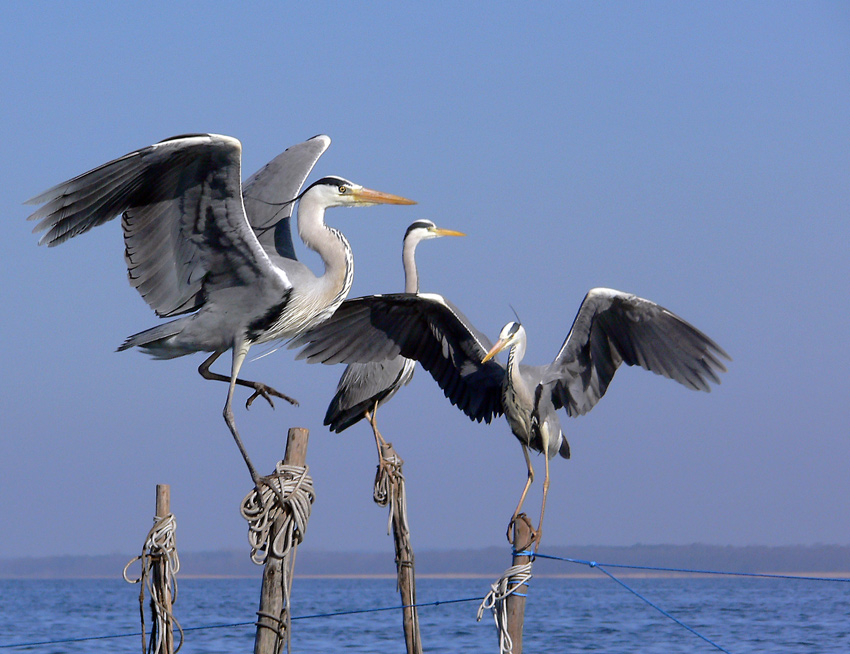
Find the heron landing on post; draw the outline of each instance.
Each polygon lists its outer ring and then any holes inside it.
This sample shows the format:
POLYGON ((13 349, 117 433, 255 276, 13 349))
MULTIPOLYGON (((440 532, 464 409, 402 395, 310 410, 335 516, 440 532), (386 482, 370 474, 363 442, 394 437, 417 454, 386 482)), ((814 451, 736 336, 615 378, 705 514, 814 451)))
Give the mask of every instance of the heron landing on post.
POLYGON ((521 364, 526 348, 525 328, 513 322, 505 326, 495 346, 451 302, 436 294, 367 296, 344 301, 331 319, 292 340, 290 347, 305 346, 296 358, 325 363, 378 361, 397 354, 416 359, 433 376, 451 402, 473 420, 488 422, 504 413, 512 432, 522 445, 528 472, 526 483, 508 529, 520 511, 534 475, 527 449, 543 452, 547 459, 540 518, 535 535, 535 548, 539 545, 548 490, 549 460, 557 454, 569 457, 569 446, 560 427, 557 410, 564 408, 572 418, 588 412, 600 401, 620 364, 637 365, 676 381, 693 390, 710 391, 709 382, 719 383, 719 373, 727 370, 720 359, 729 358, 725 351, 706 335, 670 311, 646 299, 611 289, 596 288, 587 293, 562 347, 552 362, 541 367, 521 364), (502 365, 493 357, 503 349, 508 349, 508 364, 502 365))
POLYGON ((233 137, 211 134, 178 136, 133 152, 54 187, 29 200, 28 204, 45 204, 28 218, 39 221, 34 230, 47 232, 38 243, 55 246, 121 214, 129 280, 159 317, 180 317, 129 337, 118 350, 139 347, 161 360, 203 351, 213 353, 198 367, 202 377, 229 383, 223 416, 256 485, 261 482, 236 429, 231 402, 237 384, 254 390, 246 405, 261 395, 273 406, 272 396, 295 401, 263 383, 240 379, 238 375, 249 349, 256 344, 294 336, 328 318, 349 293, 353 277, 353 256, 345 236, 323 222, 326 208, 415 203, 399 196, 373 191, 339 177, 325 177, 298 193, 314 165, 330 143, 328 136, 317 136, 282 153, 242 185, 241 178, 241 143, 233 137), (323 275, 317 276, 295 258, 288 222, 296 200, 299 235, 307 247, 319 253, 326 267, 323 275), (230 376, 210 372, 210 365, 229 349, 233 353, 230 376))

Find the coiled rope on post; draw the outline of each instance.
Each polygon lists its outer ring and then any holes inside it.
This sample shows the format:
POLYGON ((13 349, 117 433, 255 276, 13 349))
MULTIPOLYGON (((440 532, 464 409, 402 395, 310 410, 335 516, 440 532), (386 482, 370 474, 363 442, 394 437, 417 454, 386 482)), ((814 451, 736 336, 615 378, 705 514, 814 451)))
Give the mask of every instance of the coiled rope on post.
POLYGON ((275 616, 265 611, 258 611, 257 627, 270 630, 275 634, 276 642, 273 651, 279 651, 285 644, 286 650, 290 650, 291 617, 289 611, 295 547, 303 541, 315 496, 308 466, 290 465, 279 461, 274 473, 262 479, 262 489, 253 488, 242 502, 241 514, 249 523, 248 539, 252 549, 251 558, 255 564, 262 565, 267 562, 269 555, 280 561, 280 584, 282 595, 279 615, 275 616))
POLYGON ((142 651, 160 652, 165 651, 165 640, 171 623, 179 630, 180 638, 175 653, 183 646, 183 630, 170 608, 177 598, 177 586, 176 575, 179 570, 180 564, 176 546, 176 518, 170 513, 164 516, 154 518, 154 525, 149 531, 144 544, 142 554, 134 558, 125 565, 123 572, 124 580, 132 584, 141 583, 139 600, 140 604, 142 651), (150 595, 154 623, 150 645, 146 650, 144 598, 146 587, 150 595), (128 568, 137 561, 141 561, 142 567, 140 577, 136 579, 128 578, 128 568), (157 562, 161 565, 161 578, 157 584, 153 578, 153 567, 157 562), (170 594, 170 602, 166 601, 165 594, 170 594))
POLYGON ((513 650, 513 642, 507 627, 507 598, 513 594, 524 596, 517 592, 520 587, 527 584, 532 577, 532 562, 530 562, 509 567, 491 587, 491 591, 485 596, 478 610, 477 621, 481 620, 485 609, 491 609, 499 634, 500 654, 510 654, 513 650))
POLYGON ((262 494, 255 488, 243 499, 241 513, 249 524, 248 540, 252 549, 251 558, 255 564, 262 565, 270 552, 279 558, 283 558, 293 546, 303 541, 315 496, 312 479, 308 473, 310 467, 286 465, 279 461, 275 473, 264 478, 262 494), (268 542, 274 521, 283 513, 283 521, 272 542, 268 542), (283 499, 283 507, 278 500, 278 496, 283 499))

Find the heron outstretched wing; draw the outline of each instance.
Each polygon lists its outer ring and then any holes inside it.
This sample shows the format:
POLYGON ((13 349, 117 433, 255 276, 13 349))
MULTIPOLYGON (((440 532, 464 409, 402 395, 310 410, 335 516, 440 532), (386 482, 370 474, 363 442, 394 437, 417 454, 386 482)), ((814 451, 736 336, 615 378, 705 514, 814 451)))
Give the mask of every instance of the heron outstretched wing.
POLYGON ((331 139, 325 135, 319 135, 290 147, 250 177, 243 185, 243 200, 249 222, 262 246, 272 259, 277 255, 289 259, 297 260, 293 244, 290 222, 296 198, 317 161, 330 145, 331 139))
POLYGON ((501 385, 505 372, 503 365, 494 360, 480 363, 492 344, 454 305, 438 294, 400 294, 368 296, 346 300, 330 319, 293 340, 289 347, 305 346, 296 358, 306 358, 309 362, 346 363, 381 361, 399 355, 418 361, 432 375, 451 402, 473 420, 490 422, 494 416, 502 414, 501 385))
POLYGON ((241 145, 237 139, 220 135, 199 134, 175 137, 133 152, 56 186, 29 200, 29 204, 46 203, 28 218, 40 221, 33 231, 47 231, 39 242, 55 246, 121 214, 125 241, 125 257, 131 283, 159 316, 171 316, 194 310, 204 302, 205 294, 218 289, 257 283, 258 279, 271 280, 274 285, 286 287, 289 283, 283 272, 274 268, 250 228, 242 202, 241 183, 241 145))
POLYGON ((605 393, 610 382, 620 364, 636 365, 674 380, 692 389, 710 391, 709 382, 720 383, 718 373, 727 370, 719 358, 729 358, 725 351, 706 335, 670 311, 652 302, 633 295, 605 288, 596 288, 588 292, 581 305, 571 329, 558 354, 543 376, 544 383, 553 383, 553 401, 557 409, 565 406, 570 416, 582 415, 591 409, 605 393))

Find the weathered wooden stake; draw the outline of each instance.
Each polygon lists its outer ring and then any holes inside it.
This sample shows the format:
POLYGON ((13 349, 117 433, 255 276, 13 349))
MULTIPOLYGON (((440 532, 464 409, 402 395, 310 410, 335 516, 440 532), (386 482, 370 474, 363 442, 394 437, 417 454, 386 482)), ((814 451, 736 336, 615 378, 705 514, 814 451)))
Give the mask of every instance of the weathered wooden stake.
MULTIPOLYGON (((164 633, 161 640, 164 647, 164 651, 157 650, 156 654, 174 654, 174 643, 171 590, 166 569, 166 563, 162 552, 152 557, 151 562, 152 584, 156 591, 156 595, 162 599, 162 604, 160 608, 164 613, 164 633)), ((170 514, 170 484, 157 484, 156 489, 156 511, 155 515, 157 520, 164 518, 170 514)), ((153 596, 150 603, 152 613, 154 617, 151 635, 151 643, 156 643, 159 637, 158 632, 158 622, 155 617, 158 612, 153 596)))
MULTIPOLYGON (((403 627, 408 654, 423 654, 416 601, 414 557, 406 522, 404 498, 400 496, 400 485, 394 475, 390 480, 391 488, 390 501, 397 503, 392 512, 392 524, 397 566, 397 584, 403 606, 403 627)), ((397 474, 402 475, 403 461, 394 450, 391 443, 382 444, 382 458, 389 461, 397 460, 397 474)))
MULTIPOLYGON (((512 594, 506 599, 507 607, 507 629, 513 644, 512 654, 522 654, 522 645, 524 616, 526 600, 524 589, 520 588, 522 595, 512 594)), ((533 527, 526 514, 522 513, 515 520, 513 526, 513 547, 515 552, 526 552, 532 543, 533 527)), ((528 564, 531 556, 514 554, 512 561, 513 566, 528 564)))
MULTIPOLYGON (((269 547, 264 570, 254 649, 254 654, 279 654, 282 650, 285 641, 281 636, 280 618, 283 614, 284 604, 284 599, 282 582, 286 575, 285 566, 290 562, 274 555, 271 545, 287 516, 282 513, 276 519, 269 535, 269 547)), ((309 431, 304 428, 289 428, 284 461, 284 465, 305 466, 309 431)), ((291 569, 286 581, 292 583, 291 569)), ((291 554, 294 563, 294 548, 291 554)))

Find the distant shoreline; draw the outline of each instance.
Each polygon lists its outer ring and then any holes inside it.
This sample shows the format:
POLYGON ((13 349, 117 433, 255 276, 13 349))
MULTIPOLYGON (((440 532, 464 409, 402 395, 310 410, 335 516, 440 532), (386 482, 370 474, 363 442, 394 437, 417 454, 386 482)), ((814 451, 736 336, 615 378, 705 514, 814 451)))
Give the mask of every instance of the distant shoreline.
MULTIPOLYGON (((733 574, 713 573, 653 573, 619 572, 615 575, 621 579, 704 579, 737 576, 733 574)), ((365 580, 395 580, 397 575, 384 573, 368 574, 300 574, 296 572, 295 579, 330 580, 360 579, 365 580)), ((120 579, 120 574, 104 574, 85 576, 0 576, 0 581, 8 580, 27 581, 60 581, 120 579)), ((773 572, 760 573, 766 575, 774 575, 788 579, 799 578, 803 580, 810 578, 818 578, 839 580, 846 579, 850 580, 850 571, 846 572, 809 572, 795 573, 773 572)), ((453 579, 466 580, 495 578, 496 574, 476 573, 417 573, 417 579, 431 579, 440 580, 453 579)), ((255 575, 235 574, 179 574, 178 578, 184 580, 232 580, 259 579, 261 572, 255 575)), ((568 573, 560 574, 534 573, 534 579, 572 579, 576 580, 593 579, 608 580, 607 576, 602 573, 568 573)), ((743 576, 742 579, 763 580, 771 577, 743 576)))
MULTIPOLYGON (((572 562, 539 558, 534 564, 535 577, 574 579, 606 578, 604 574, 590 569, 582 561, 597 561, 621 578, 649 578, 714 577, 703 572, 785 575, 803 577, 850 578, 850 545, 774 546, 640 545, 629 546, 564 546, 548 548, 541 552, 551 556, 576 559, 572 562), (644 568, 671 568, 671 570, 639 569, 644 568)), ((124 567, 133 555, 110 554, 106 555, 0 558, 0 579, 80 579, 119 578, 124 567)), ((395 579, 395 566, 392 552, 322 552, 301 548, 294 573, 297 578, 358 579, 395 579)), ((510 551, 507 547, 476 549, 416 552, 416 574, 420 579, 441 578, 472 579, 498 577, 510 564, 510 551)), ((227 550, 212 552, 180 552, 180 578, 260 578, 262 568, 251 563, 248 552, 227 550)), ((134 575, 135 566, 128 573, 134 575)))

